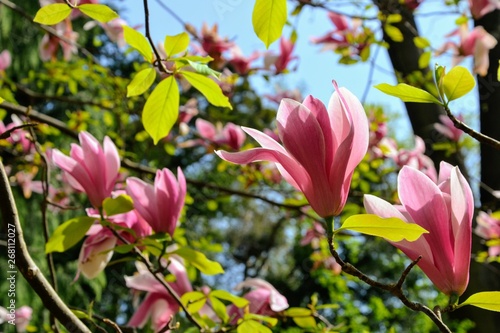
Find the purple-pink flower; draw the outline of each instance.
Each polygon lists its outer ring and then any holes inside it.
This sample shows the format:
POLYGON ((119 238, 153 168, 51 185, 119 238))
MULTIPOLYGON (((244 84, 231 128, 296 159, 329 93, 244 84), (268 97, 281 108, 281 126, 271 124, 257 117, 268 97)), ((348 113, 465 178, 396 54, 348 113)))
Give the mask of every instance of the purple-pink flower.
POLYGON ((230 147, 235 150, 240 148, 243 144, 246 138, 246 134, 242 131, 241 127, 230 122, 229 122, 223 127, 219 122, 216 127, 211 123, 205 120, 198 118, 195 125, 198 132, 201 137, 219 146, 226 145, 230 147))
POLYGON ((254 138, 263 147, 235 153, 230 153, 223 151, 216 152, 222 159, 238 164, 245 164, 257 161, 268 161, 275 162, 282 176, 294 187, 303 192, 309 203, 319 216, 326 217, 340 214, 346 202, 354 170, 363 158, 367 151, 369 135, 367 118, 363 107, 357 98, 346 89, 336 87, 336 91, 332 95, 327 109, 321 101, 311 96, 307 97, 302 103, 289 99, 283 99, 279 107, 277 117, 279 135, 282 145, 264 133, 250 128, 244 128, 245 132, 254 138))
POLYGON ((9 51, 7 50, 3 50, 0 54, 0 71, 3 71, 8 68, 11 64, 11 56, 9 51))
MULTIPOLYGON (((129 326, 143 328, 150 318, 153 329, 158 332, 166 326, 171 321, 173 316, 179 311, 179 305, 173 297, 167 290, 147 269, 144 263, 136 262, 136 266, 138 273, 133 276, 125 276, 125 280, 127 287, 141 291, 146 291, 147 293, 143 300, 130 319, 128 323, 129 326)), ((167 282, 180 297, 187 292, 192 291, 192 287, 188 277, 186 269, 181 261, 172 256, 169 259, 168 270, 176 277, 175 282, 167 282)))
POLYGON ((67 178, 70 184, 75 190, 86 193, 92 205, 96 208, 101 207, 102 203, 105 198, 109 197, 114 188, 117 179, 119 175, 120 162, 120 158, 116 147, 109 137, 105 136, 103 146, 89 133, 84 131, 79 133, 80 146, 72 143, 69 157, 65 155, 55 148, 53 151, 53 162, 67 174, 67 178))
POLYGON ((297 59, 298 57, 292 55, 295 45, 291 40, 282 37, 280 40, 280 50, 279 54, 275 54, 270 51, 265 54, 264 59, 264 65, 265 69, 270 69, 272 65, 275 69, 274 72, 275 74, 279 74, 284 72, 288 69, 289 63, 293 60, 297 59))
MULTIPOLYGON (((498 213, 489 214, 480 210, 477 217, 476 216, 477 225, 475 229, 475 233, 479 236, 486 240, 490 240, 494 239, 496 240, 500 239, 500 217, 498 213)), ((500 256, 500 245, 494 245, 488 247, 488 256, 493 257, 500 256)))
MULTIPOLYGON (((453 122, 448 116, 444 115, 440 115, 439 118, 441 123, 435 123, 434 126, 435 130, 437 131, 449 139, 455 142, 459 141, 463 133, 463 131, 455 127, 454 123, 453 122)), ((459 121, 463 121, 464 119, 462 115, 460 115, 456 117, 459 121)))
POLYGON ((140 179, 135 177, 131 177, 127 179, 127 192, 133 199, 135 208, 151 227, 156 232, 164 232, 173 235, 181 212, 184 204, 186 193, 186 181, 182 170, 178 167, 178 181, 170 170, 165 168, 156 172, 154 185, 147 183, 140 179))
POLYGON ((398 192, 401 205, 392 205, 385 201, 372 195, 365 195, 364 204, 366 211, 384 218, 397 217, 409 223, 414 223, 426 229, 429 233, 422 236, 414 242, 401 241, 391 243, 402 251, 412 260, 422 257, 418 265, 440 291, 448 295, 461 295, 466 289, 469 279, 469 269, 471 254, 472 221, 474 206, 474 201, 471 188, 457 167, 452 166, 443 161, 440 166, 440 170, 437 184, 424 174, 416 169, 405 166, 398 175, 398 192))
POLYGON ((468 0, 471 13, 474 19, 478 19, 487 14, 497 9, 500 9, 500 1, 498 0, 468 0))
MULTIPOLYGON (((237 285, 234 289, 237 290, 241 290, 245 288, 251 288, 251 290, 243 296, 243 297, 249 301, 249 312, 255 314, 267 316, 274 316, 278 313, 287 309, 289 306, 287 299, 267 281, 257 278, 249 278, 237 285)), ((228 309, 228 315, 233 318, 233 322, 235 322, 244 315, 244 309, 231 305, 228 309)))

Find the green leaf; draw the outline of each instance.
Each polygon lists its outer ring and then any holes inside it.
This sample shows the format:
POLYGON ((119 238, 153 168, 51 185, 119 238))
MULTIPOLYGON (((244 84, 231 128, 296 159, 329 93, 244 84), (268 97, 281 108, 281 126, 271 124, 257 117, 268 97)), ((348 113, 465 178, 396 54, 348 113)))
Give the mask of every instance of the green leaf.
POLYGON ((214 297, 209 296, 210 301, 212 308, 219 318, 221 318, 223 322, 227 322, 229 320, 229 316, 227 312, 225 304, 218 299, 214 297))
POLYGON ((286 310, 285 311, 285 315, 289 317, 299 317, 310 316, 312 315, 312 311, 310 309, 297 307, 292 307, 286 310))
POLYGON ((103 208, 107 216, 111 216, 128 212, 134 209, 133 199, 129 196, 124 194, 121 194, 115 198, 108 198, 104 199, 103 204, 103 208))
POLYGON ((123 245, 119 245, 114 248, 113 251, 117 253, 124 254, 128 253, 132 251, 135 245, 133 244, 121 244, 123 245))
POLYGON ((428 67, 431 59, 431 51, 427 51, 423 53, 422 53, 418 60, 418 64, 420 69, 426 68, 428 67))
POLYGON ((404 39, 403 35, 399 28, 389 24, 385 24, 387 25, 384 25, 384 30, 389 37, 390 38, 395 42, 402 42, 404 39))
POLYGON ((399 14, 391 14, 387 16, 386 21, 388 23, 397 23, 401 21, 402 20, 402 16, 399 14))
POLYGON ((246 314, 245 314, 244 318, 245 320, 249 319, 261 321, 266 323, 270 325, 270 326, 274 326, 277 324, 278 320, 275 318, 269 317, 267 316, 250 313, 246 314))
POLYGON ((441 99, 444 100, 444 94, 443 83, 443 79, 445 75, 445 67, 444 67, 437 64, 435 66, 434 76, 435 74, 435 79, 439 94, 441 99))
POLYGON ((123 26, 124 32, 124 38, 127 43, 133 48, 139 52, 148 62, 152 63, 154 56, 151 46, 145 36, 139 32, 132 28, 127 26, 123 26))
POLYGON ((142 116, 143 125, 145 129, 152 138, 155 144, 161 139, 165 137, 169 134, 170 130, 175 123, 178 117, 179 103, 179 89, 174 76, 169 76, 169 77, 161 81, 152 92, 145 104, 142 116))
POLYGON ((67 18, 70 14, 73 9, 66 4, 59 3, 55 3, 40 8, 36 14, 33 20, 34 22, 46 25, 54 25, 62 21, 67 18))
POLYGON ((297 325, 298 326, 302 328, 313 328, 317 326, 315 318, 312 316, 306 316, 304 317, 294 317, 292 318, 293 320, 297 325))
POLYGON ((253 10, 252 17, 253 29, 260 40, 263 41, 267 48, 281 36, 283 28, 287 19, 287 7, 286 0, 256 0, 253 10))
POLYGON ((137 96, 142 94, 150 88, 154 81, 156 77, 156 72, 154 68, 146 68, 137 73, 127 87, 127 97, 137 96))
POLYGON ((419 88, 414 87, 407 84, 401 83, 395 86, 384 83, 374 86, 374 87, 387 94, 399 98, 405 102, 428 103, 434 103, 442 105, 442 103, 435 97, 426 91, 419 88))
POLYGON ((182 33, 172 36, 166 36, 165 39, 164 45, 166 54, 168 58, 172 57, 172 56, 180 53, 186 51, 189 45, 190 40, 189 36, 186 32, 182 32, 182 33))
POLYGON ((178 249, 172 253, 180 256, 203 273, 207 275, 212 275, 224 273, 222 266, 217 262, 210 260, 202 253, 191 249, 186 247, 178 249))
POLYGON ((187 307, 189 312, 192 313, 196 313, 201 310, 204 305, 205 305, 207 298, 207 296, 201 292, 197 291, 192 291, 186 293, 182 295, 181 300, 182 303, 187 307))
POLYGON ((189 65, 198 73, 207 76, 211 75, 217 78, 218 79, 220 79, 221 73, 212 69, 206 64, 202 64, 198 63, 188 60, 189 65))
POLYGON ((249 304, 249 302, 246 298, 236 296, 224 290, 214 290, 210 292, 210 296, 211 296, 228 301, 232 303, 239 308, 241 308, 249 304))
POLYGON ((497 81, 500 81, 500 59, 499 61, 499 66, 497 72, 497 81))
POLYGON ((252 320, 245 320, 240 323, 237 327, 236 332, 239 333, 250 333, 248 332, 257 333, 272 333, 272 330, 260 323, 252 320))
POLYGON ((456 66, 449 71, 443 78, 443 86, 444 92, 448 100, 451 101, 461 97, 469 92, 474 88, 475 84, 475 80, 471 73, 465 68, 461 66, 456 66))
POLYGON ((0 99, 0 104, 4 102, 5 101, 1 96, 0 99))
POLYGON ((458 306, 458 308, 466 305, 470 305, 478 307, 484 309, 492 311, 500 312, 500 291, 493 291, 491 292, 481 292, 471 295, 468 299, 458 306))
POLYGON ((91 226, 96 220, 96 218, 86 216, 73 218, 69 220, 58 226, 50 237, 45 246, 45 253, 59 252, 63 252, 67 250, 79 242, 85 235, 91 226))
POLYGON ((428 39, 427 39, 423 37, 417 36, 418 37, 414 37, 413 40, 416 47, 423 49, 431 46, 431 44, 428 39))
POLYGON ((214 60, 212 57, 208 56, 190 55, 185 56, 176 58, 175 57, 175 61, 178 61, 186 63, 190 60, 191 61, 201 63, 207 63, 214 60))
POLYGON ((421 235, 429 232, 420 226, 414 223, 408 223, 398 218, 382 218, 373 214, 360 214, 358 215, 354 215, 347 218, 340 228, 334 231, 336 232, 343 230, 349 230, 358 232, 369 235, 381 237, 385 238, 390 241, 397 242, 405 239, 410 242, 417 240, 421 235))
POLYGON ((76 7, 85 14, 93 19, 102 23, 108 22, 119 17, 117 13, 107 6, 102 4, 83 4, 76 7))
POLYGON ((187 71, 181 71, 182 75, 187 81, 204 95, 210 103, 216 106, 232 108, 227 97, 222 92, 221 88, 216 82, 209 78, 201 74, 196 73, 187 71))

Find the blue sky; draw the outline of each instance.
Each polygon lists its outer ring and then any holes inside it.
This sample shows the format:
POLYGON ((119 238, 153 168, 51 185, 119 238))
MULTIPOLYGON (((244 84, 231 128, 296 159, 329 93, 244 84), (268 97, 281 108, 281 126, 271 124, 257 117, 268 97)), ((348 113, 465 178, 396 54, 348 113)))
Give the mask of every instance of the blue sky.
MULTIPOLYGON (((320 52, 321 47, 313 44, 309 41, 311 36, 320 36, 333 28, 324 10, 307 8, 296 18, 289 18, 290 22, 297 27, 298 37, 295 53, 299 56, 297 72, 282 76, 276 80, 289 89, 299 88, 304 95, 311 94, 327 103, 333 89, 330 80, 335 79, 339 85, 347 88, 361 99, 367 88, 366 103, 381 105, 393 113, 404 114, 404 105, 398 99, 385 95, 372 86, 380 83, 396 84, 395 77, 391 74, 392 68, 385 50, 380 50, 376 59, 377 68, 381 68, 387 71, 375 69, 372 82, 368 82, 370 62, 347 66, 338 63, 339 56, 331 52, 320 52)), ((210 25, 218 23, 220 35, 228 37, 239 45, 246 56, 255 50, 265 51, 265 47, 253 31, 251 20, 252 10, 254 1, 242 0, 205 0, 201 1, 161 0, 183 20, 199 30, 204 22, 210 25)), ((444 36, 455 28, 454 21, 458 16, 441 14, 452 10, 443 6, 444 0, 425 0, 418 10, 422 15, 417 16, 417 21, 421 34, 431 40, 433 47, 438 48, 445 40, 444 36), (426 15, 438 10, 441 15, 426 15)), ((174 35, 183 31, 183 26, 167 12, 159 6, 157 0, 149 0, 151 33, 156 42, 163 41, 165 35, 174 35)), ((126 8, 121 14, 131 25, 144 25, 143 2, 135 0, 117 4, 126 8)), ((477 98, 471 93, 454 106, 456 111, 470 113, 477 109, 477 98)), ((349 1, 340 1, 339 8, 342 12, 373 16, 372 13, 346 5, 349 1)), ((268 94, 273 92, 273 84, 254 78, 254 84, 257 91, 268 94)), ((408 123, 403 116, 398 125, 399 133, 410 133, 408 123)), ((451 66, 451 57, 445 55, 431 61, 431 63, 438 62, 442 65, 451 66)), ((284 36, 290 36, 291 27, 285 27, 284 36)), ((269 49, 278 50, 278 43, 274 43, 269 49)), ((460 64, 470 68, 471 61, 460 64)), ((372 22, 371 27, 377 27, 376 22, 372 22)), ((289 1, 289 11, 292 6, 289 1)), ((372 55, 375 50, 372 46, 372 55)))

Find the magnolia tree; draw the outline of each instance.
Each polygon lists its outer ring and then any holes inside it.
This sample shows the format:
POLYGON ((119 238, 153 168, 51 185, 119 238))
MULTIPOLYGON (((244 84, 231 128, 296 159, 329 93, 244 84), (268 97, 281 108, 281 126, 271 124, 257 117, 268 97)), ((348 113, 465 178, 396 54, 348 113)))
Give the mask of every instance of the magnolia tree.
MULTIPOLYGON (((255 33, 267 47, 276 42, 279 52, 258 50, 245 56, 235 40, 219 35, 217 25, 184 22, 162 1, 160 5, 186 28, 158 43, 151 36, 148 1, 143 1, 144 30, 131 26, 110 7, 97 1, 51 0, 22 4, 0 0, 3 49, 0 54, 1 151, 0 178, 3 260, 0 319, 4 329, 20 332, 380 332, 494 332, 500 309, 498 262, 500 255, 500 185, 497 172, 500 144, 495 124, 499 82, 497 78, 500 1, 447 1, 443 8, 458 17, 445 45, 434 45, 418 32, 414 17, 419 15, 420 1, 391 1, 357 2, 344 11, 335 1, 256 0, 251 17, 255 33), (262 96, 255 95, 250 78, 259 75, 271 82, 297 69, 300 51, 294 47, 298 38, 305 38, 331 52, 341 67, 367 61, 376 67, 374 51, 387 50, 399 82, 396 86, 383 83, 372 87, 404 101, 415 133, 412 145, 404 145, 391 135, 391 114, 378 106, 363 105, 338 76, 320 84, 331 85, 333 92, 328 102, 283 86, 262 96), (283 27, 307 7, 331 20, 332 30, 317 36, 303 36, 299 29, 284 37, 283 27), (473 74, 477 74, 481 107, 481 131, 475 130, 452 109, 477 84, 473 74), (467 170, 463 157, 474 153, 478 142, 481 146, 481 197, 469 185, 479 177, 477 167, 467 170), (429 64, 432 54, 453 54, 453 68, 429 64), (473 72, 457 65, 464 57, 474 57, 473 72), (17 35, 32 36, 33 40, 16 39, 17 35)), ((231 1, 215 1, 212 6, 221 13, 231 9, 231 1)))

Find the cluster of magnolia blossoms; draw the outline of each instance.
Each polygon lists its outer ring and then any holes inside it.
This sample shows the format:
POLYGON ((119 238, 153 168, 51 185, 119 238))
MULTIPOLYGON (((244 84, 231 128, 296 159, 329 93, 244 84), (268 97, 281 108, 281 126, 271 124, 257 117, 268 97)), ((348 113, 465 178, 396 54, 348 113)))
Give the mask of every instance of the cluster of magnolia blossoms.
MULTIPOLYGON (((166 233, 173 236, 184 204, 186 193, 186 181, 181 168, 177 172, 177 177, 168 169, 158 170, 153 184, 149 184, 138 178, 132 177, 126 178, 126 190, 116 190, 120 166, 120 158, 116 147, 109 137, 105 137, 102 146, 89 132, 80 132, 79 137, 80 145, 72 144, 69 157, 57 150, 52 151, 52 161, 65 172, 66 179, 75 190, 85 193, 94 207, 87 209, 87 215, 97 220, 90 228, 80 250, 77 278, 81 274, 90 279, 94 278, 105 269, 113 254, 114 248, 124 240, 132 244, 136 243, 138 239, 151 235, 153 231, 157 233, 166 233), (106 211, 102 211, 104 199, 116 197, 126 193, 133 199, 134 209, 125 213, 106 216, 106 211), (100 223, 101 216, 117 227, 114 232, 100 223)), ((179 312, 180 305, 164 286, 154 277, 144 264, 136 262, 137 272, 134 276, 125 277, 126 285, 136 292, 145 291, 147 294, 127 324, 133 327, 142 327, 149 321, 156 332, 161 331, 171 320, 173 315, 179 312)), ((249 312, 271 316, 286 309, 288 305, 286 298, 267 282, 257 279, 246 283, 239 284, 238 288, 251 287, 256 289, 243 296, 249 300, 249 312)), ((164 266, 175 276, 175 282, 168 282, 174 291, 180 296, 193 290, 182 259, 172 255, 164 266)), ((236 321, 243 315, 239 308, 229 306, 227 311, 232 314, 232 318, 236 321)), ((217 321, 217 315, 206 305, 199 314, 206 315, 217 321)))
MULTIPOLYGON (((263 147, 235 153, 220 151, 216 153, 223 159, 240 165, 262 160, 274 162, 285 179, 304 194, 313 210, 322 217, 330 217, 340 214, 346 202, 353 172, 367 152, 369 137, 367 117, 359 100, 346 89, 337 87, 327 108, 318 100, 309 95, 302 103, 287 99, 282 101, 278 110, 277 118, 279 137, 283 145, 264 133, 250 128, 243 129, 263 147)), ((403 241, 392 244, 401 249, 412 261, 422 256, 419 266, 440 291, 448 295, 462 295, 468 283, 471 248, 471 227, 474 205, 472 190, 458 168, 442 162, 439 174, 433 177, 409 166, 404 166, 398 176, 399 199, 402 205, 394 206, 379 198, 365 194, 365 207, 368 212, 384 217, 397 217, 409 223, 415 223, 430 232, 413 243, 403 241)))

